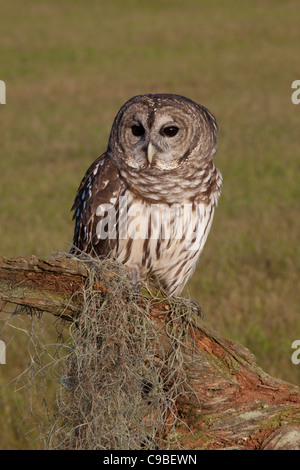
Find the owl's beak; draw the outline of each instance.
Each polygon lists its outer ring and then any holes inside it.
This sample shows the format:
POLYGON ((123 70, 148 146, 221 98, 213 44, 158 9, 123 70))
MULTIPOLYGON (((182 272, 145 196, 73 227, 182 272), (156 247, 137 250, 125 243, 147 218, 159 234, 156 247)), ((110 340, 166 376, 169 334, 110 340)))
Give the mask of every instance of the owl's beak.
POLYGON ((156 149, 151 142, 150 142, 147 149, 147 159, 149 163, 150 165, 152 162, 153 157, 156 151, 156 149))

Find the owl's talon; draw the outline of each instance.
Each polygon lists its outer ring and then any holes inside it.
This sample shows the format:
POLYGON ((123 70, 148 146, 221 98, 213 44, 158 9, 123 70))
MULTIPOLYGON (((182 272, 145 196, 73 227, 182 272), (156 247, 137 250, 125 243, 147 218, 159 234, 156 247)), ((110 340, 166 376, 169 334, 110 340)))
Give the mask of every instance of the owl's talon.
POLYGON ((139 270, 137 266, 130 266, 129 271, 130 278, 134 289, 134 291, 137 295, 140 292, 142 283, 139 270))
POLYGON ((192 311, 200 316, 201 320, 202 318, 203 320, 204 316, 203 312, 200 306, 197 301, 190 299, 191 307, 192 311))
POLYGON ((134 292, 137 294, 139 294, 141 289, 141 285, 142 285, 141 281, 139 281, 135 283, 134 286, 134 292))

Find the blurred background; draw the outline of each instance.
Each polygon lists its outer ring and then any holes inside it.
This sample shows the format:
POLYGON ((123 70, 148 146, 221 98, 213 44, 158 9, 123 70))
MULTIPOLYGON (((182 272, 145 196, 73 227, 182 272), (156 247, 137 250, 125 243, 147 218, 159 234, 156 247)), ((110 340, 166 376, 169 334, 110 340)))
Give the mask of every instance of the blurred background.
MULTIPOLYGON (((300 106, 292 103, 292 81, 299 79, 300 10, 298 1, 288 0, 219 1, 213 0, 51 0, 17 0, 9 2, 0 0, 0 79, 6 83, 6 105, 0 105, 0 221, 1 232, 0 256, 11 257, 30 255, 48 256, 57 251, 68 251, 72 241, 73 225, 70 209, 78 186, 87 168, 106 148, 112 122, 121 105, 135 94, 164 92, 182 94, 207 107, 216 116, 219 127, 218 149, 214 162, 223 174, 224 186, 211 231, 197 269, 184 293, 198 301, 204 312, 206 324, 228 338, 239 341, 255 354, 259 365, 269 374, 300 385, 300 367, 291 362, 291 343, 300 337, 300 242, 300 183, 300 106)), ((4 331, 1 337, 7 342, 6 365, 0 365, 0 448, 35 448, 31 425, 24 417, 22 409, 28 406, 26 397, 13 390, 12 379, 23 370, 30 358, 25 338, 17 332, 11 337, 4 331)))

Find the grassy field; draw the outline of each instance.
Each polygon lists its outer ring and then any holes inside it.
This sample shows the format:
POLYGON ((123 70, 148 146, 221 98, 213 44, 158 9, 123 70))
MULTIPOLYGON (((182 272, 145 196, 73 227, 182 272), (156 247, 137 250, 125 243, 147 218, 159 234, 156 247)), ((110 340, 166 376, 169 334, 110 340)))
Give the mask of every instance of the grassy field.
MULTIPOLYGON (((77 187, 87 167, 106 147, 112 121, 120 106, 133 95, 151 92, 166 92, 182 94, 208 107, 216 116, 219 126, 219 143, 215 161, 224 178, 223 191, 210 235, 196 272, 185 291, 202 306, 207 324, 226 336, 239 341, 251 349, 264 369, 271 374, 300 385, 300 367, 291 362, 291 343, 300 337, 300 212, 300 137, 300 107, 291 102, 291 83, 299 78, 300 11, 298 1, 265 0, 248 2, 205 0, 99 0, 8 1, 0 0, 0 79, 6 82, 6 105, 0 105, 0 196, 1 256, 35 255, 48 256, 54 251, 67 251, 72 240, 73 225, 70 210, 77 187)), ((26 398, 13 392, 13 386, 7 384, 22 370, 29 359, 26 335, 16 332, 7 345, 7 364, 0 366, 0 448, 34 448, 26 419, 22 421, 18 409, 27 407, 26 398)))

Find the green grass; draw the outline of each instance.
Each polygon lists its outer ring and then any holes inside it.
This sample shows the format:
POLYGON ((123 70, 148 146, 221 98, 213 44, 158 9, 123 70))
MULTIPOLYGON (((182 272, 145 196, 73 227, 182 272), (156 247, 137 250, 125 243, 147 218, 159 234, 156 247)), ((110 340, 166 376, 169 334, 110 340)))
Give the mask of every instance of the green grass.
MULTIPOLYGON (((219 126, 219 145, 215 160, 224 177, 224 187, 211 232, 197 269, 186 290, 203 308, 206 322, 229 338, 236 339, 250 348, 266 371, 283 379, 300 384, 300 368, 291 362, 291 343, 300 337, 300 249, 299 238, 300 228, 299 141, 300 107, 291 103, 291 83, 299 77, 298 61, 300 12, 296 1, 271 0, 246 2, 206 0, 106 0, 85 2, 67 0, 47 2, 34 0, 7 2, 0 0, 1 22, 0 58, 0 79, 6 82, 6 105, 0 105, 0 198, 1 256, 30 255, 46 256, 57 250, 66 251, 72 240, 73 225, 70 210, 77 187, 88 165, 105 150, 112 121, 120 106, 133 95, 150 92, 167 92, 183 94, 206 106, 216 115, 219 126)), ((5 433, 0 433, 0 448, 19 448, 30 447, 18 422, 15 397, 8 386, 1 398, 0 418, 5 424, 5 433)), ((11 344, 7 352, 7 366, 1 366, 0 386, 4 388, 16 370, 21 371, 28 359, 22 348, 11 344)))

